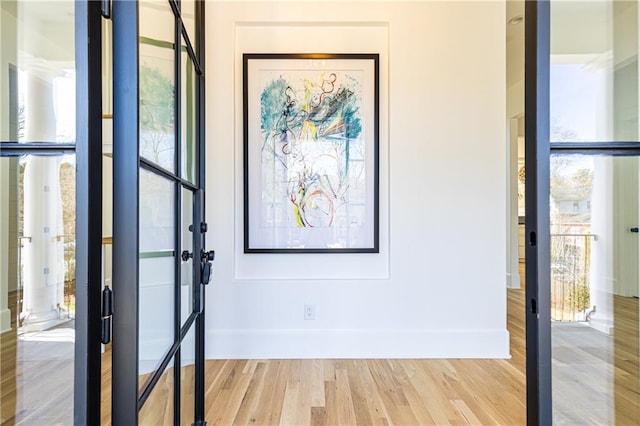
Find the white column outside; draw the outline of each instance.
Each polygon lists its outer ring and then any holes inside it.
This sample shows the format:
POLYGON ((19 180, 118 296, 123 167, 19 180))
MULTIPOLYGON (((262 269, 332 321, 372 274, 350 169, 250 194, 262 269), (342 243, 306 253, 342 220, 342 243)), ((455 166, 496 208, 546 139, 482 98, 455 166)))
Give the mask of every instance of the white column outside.
POLYGON ((59 161, 56 157, 31 157, 25 166, 24 187, 24 226, 25 238, 22 260, 24 275, 24 302, 23 306, 24 326, 28 328, 45 329, 54 324, 59 316, 58 305, 63 303, 64 273, 64 266, 62 230, 62 217, 60 193, 58 181, 59 161))
MULTIPOLYGON (((58 157, 30 157, 26 163, 24 173, 24 233, 25 239, 22 254, 23 276, 23 324, 27 329, 42 330, 57 324, 59 316, 59 307, 63 302, 64 276, 64 254, 61 198, 59 184, 59 165, 60 161, 58 157)), ((29 75, 25 116, 25 138, 30 141, 53 141, 56 137, 56 124, 53 112, 52 82, 38 76, 29 75)))

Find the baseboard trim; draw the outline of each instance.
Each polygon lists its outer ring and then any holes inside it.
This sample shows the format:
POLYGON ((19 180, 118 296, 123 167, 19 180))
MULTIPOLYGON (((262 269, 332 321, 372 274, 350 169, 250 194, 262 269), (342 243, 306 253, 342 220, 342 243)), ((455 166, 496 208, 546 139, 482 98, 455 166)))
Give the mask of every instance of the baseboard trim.
POLYGON ((212 359, 298 359, 321 358, 325 359, 346 358, 356 359, 369 358, 493 358, 506 359, 510 358, 509 343, 509 334, 507 330, 318 330, 253 330, 211 330, 207 332, 206 357, 212 359))
POLYGON ((11 311, 8 309, 3 309, 1 310, 0 311, 0 333, 3 333, 11 330, 11 311))
POLYGON ((507 288, 514 289, 521 289, 521 283, 520 274, 513 274, 507 273, 507 288))
POLYGON ((614 328, 612 320, 608 319, 604 319, 604 320, 596 318, 592 318, 587 322, 587 326, 588 325, 596 330, 608 335, 613 335, 614 328))

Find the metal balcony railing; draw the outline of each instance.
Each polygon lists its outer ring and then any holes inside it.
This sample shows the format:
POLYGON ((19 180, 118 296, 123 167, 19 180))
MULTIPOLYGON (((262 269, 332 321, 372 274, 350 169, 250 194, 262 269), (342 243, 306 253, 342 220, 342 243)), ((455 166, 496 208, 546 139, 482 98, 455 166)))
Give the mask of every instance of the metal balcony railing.
POLYGON ((597 235, 588 233, 557 233, 551 235, 551 318, 555 321, 586 321, 586 316, 590 306, 590 279, 591 257, 591 246, 597 239, 597 235))

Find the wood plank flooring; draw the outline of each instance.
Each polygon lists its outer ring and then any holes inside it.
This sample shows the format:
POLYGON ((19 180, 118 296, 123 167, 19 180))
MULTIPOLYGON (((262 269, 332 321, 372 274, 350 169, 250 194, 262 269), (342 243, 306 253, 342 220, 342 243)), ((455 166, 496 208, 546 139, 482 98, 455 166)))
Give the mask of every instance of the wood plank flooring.
MULTIPOLYGON (((441 425, 484 424, 525 425, 524 326, 524 305, 522 291, 508 290, 508 319, 511 336, 512 360, 485 359, 356 359, 254 360, 208 360, 206 366, 206 419, 209 425, 441 425)), ((146 403, 141 414, 141 425, 161 424, 157 413, 168 413, 167 398, 160 392, 146 403)))
POLYGON ((613 304, 614 308, 613 361, 613 396, 615 411, 615 420, 621 424, 640 424, 640 327, 640 312, 638 298, 614 296, 613 304))
MULTIPOLYGON (((206 364, 206 418, 208 425, 444 425, 484 424, 525 425, 524 346, 524 305, 522 291, 508 290, 508 321, 511 334, 512 360, 446 359, 321 359, 289 360, 208 360, 206 364)), ((173 410, 170 388, 173 381, 173 371, 169 369, 140 412, 140 425, 171 425, 173 410)), ((193 407, 193 368, 188 366, 183 368, 181 417, 184 425, 192 424, 189 409, 193 407)), ((111 355, 109 350, 103 356, 102 425, 110 425, 111 355)))
POLYGON ((207 422, 211 425, 249 424, 262 425, 366 425, 525 424, 525 410, 524 379, 522 370, 510 361, 486 360, 387 360, 352 360, 241 360, 209 361, 207 365, 207 422))
POLYGON ((62 425, 71 424, 73 420, 72 410, 73 406, 73 347, 74 332, 72 320, 44 332, 18 332, 15 311, 17 304, 17 292, 8 292, 8 306, 12 309, 11 330, 0 335, 0 425, 62 425))
MULTIPOLYGON (((509 291, 509 323, 513 356, 512 360, 426 360, 422 359, 390 360, 386 359, 344 360, 208 360, 206 367, 206 418, 209 425, 389 425, 500 424, 518 425, 525 423, 523 302, 520 292, 509 291)), ((172 396, 172 370, 168 371, 141 411, 140 425, 170 424, 173 415, 172 396)), ((110 424, 111 353, 108 349, 103 356, 102 424, 110 424)), ((193 368, 188 366, 183 369, 182 417, 184 425, 192 423, 189 409, 193 406, 193 368)), ((4 386, 3 411, 12 410, 11 394, 15 395, 15 381, 4 386)), ((15 350, 15 334, 8 343, 3 341, 2 350, 15 350)), ((20 423, 20 412, 17 417, 5 418, 8 424, 20 423)), ((4 357, 3 369, 10 366, 4 357)), ((12 375, 7 372, 3 379, 12 375)))
MULTIPOLYGON (((439 359, 410 359, 208 360, 206 367, 206 421, 211 425, 423 425, 493 424, 525 425, 524 324, 524 303, 522 290, 508 290, 508 328, 510 332, 512 358, 508 360, 439 359)), ((639 369, 638 299, 615 297, 614 302, 616 318, 614 336, 607 336, 583 325, 554 324, 554 393, 555 423, 560 424, 637 424, 640 417, 639 369), (575 413, 591 415, 576 420, 575 413), (594 373, 602 375, 597 383, 594 373)), ((50 368, 23 364, 17 356, 25 342, 17 341, 15 332, 2 334, 0 397, 2 401, 2 424, 66 424, 46 416, 34 423, 35 416, 25 417, 20 408, 26 389, 36 389, 39 383, 54 385, 50 368), (34 383, 28 384, 25 378, 46 374, 47 379, 34 379, 34 383)), ((169 369, 141 411, 140 425, 170 425, 173 417, 172 392, 173 371, 169 369)), ((182 371, 182 424, 191 425, 193 401, 193 366, 185 366, 182 371)), ((110 425, 111 383, 110 350, 103 355, 102 425, 110 425)), ((68 398, 73 392, 60 381, 54 396, 68 398)), ((53 404, 47 403, 43 407, 53 408, 53 404)))

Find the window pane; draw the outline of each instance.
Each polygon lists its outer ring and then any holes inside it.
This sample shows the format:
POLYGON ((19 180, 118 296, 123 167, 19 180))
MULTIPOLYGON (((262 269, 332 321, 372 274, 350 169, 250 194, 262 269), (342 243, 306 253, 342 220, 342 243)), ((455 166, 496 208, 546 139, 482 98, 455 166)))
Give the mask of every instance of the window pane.
MULTIPOLYGON (((139 237, 140 241, 139 270, 139 374, 143 376, 155 370, 174 341, 175 261, 175 184, 159 176, 141 169, 140 176, 140 224, 139 237)), ((143 378, 139 380, 140 387, 145 385, 143 378)))
POLYGON ((195 14, 196 0, 181 0, 181 15, 184 27, 188 35, 189 39, 192 43, 194 49, 196 49, 195 40, 196 40, 195 27, 195 14))
POLYGON ((195 393, 195 325, 192 325, 182 342, 180 351, 181 355, 181 420, 180 425, 189 426, 193 424, 195 407, 195 401, 194 397, 195 393))
POLYGON ((196 141, 196 125, 197 121, 196 110, 196 80, 198 77, 195 70, 194 64, 184 48, 181 54, 182 58, 182 80, 181 99, 182 129, 181 133, 182 165, 182 177, 195 184, 196 178, 195 173, 197 160, 196 141))
POLYGON ((74 1, 33 1, 7 2, 3 1, 0 10, 0 38, 2 45, 0 52, 0 141, 25 142, 75 143, 75 82, 74 1))
POLYGON ((553 1, 551 5, 551 42, 550 103, 551 125, 551 142, 638 141, 638 2, 610 1, 581 2, 553 1))
POLYGON ((183 325, 193 311, 193 297, 194 293, 193 288, 194 260, 193 256, 194 248, 193 232, 188 229, 193 223, 193 193, 189 190, 182 188, 182 253, 188 252, 191 256, 186 261, 184 256, 181 263, 181 325, 183 325))
POLYGON ((173 358, 152 391, 146 402, 140 410, 138 421, 139 425, 168 426, 173 425, 174 409, 174 362, 173 358))
POLYGON ((636 424, 640 414, 639 310, 640 238, 638 231, 640 223, 640 158, 634 157, 575 156, 552 156, 551 169, 551 292, 553 419, 555 424, 636 424))
POLYGON ((140 2, 140 62, 139 66, 140 144, 140 155, 170 171, 175 171, 175 94, 176 90, 175 77, 175 56, 174 49, 175 29, 174 16, 167 2, 140 2))
POLYGON ((0 272, 0 301, 1 419, 9 424, 73 424, 73 394, 75 319, 75 155, 41 157, 28 155, 23 157, 0 158, 0 272))

